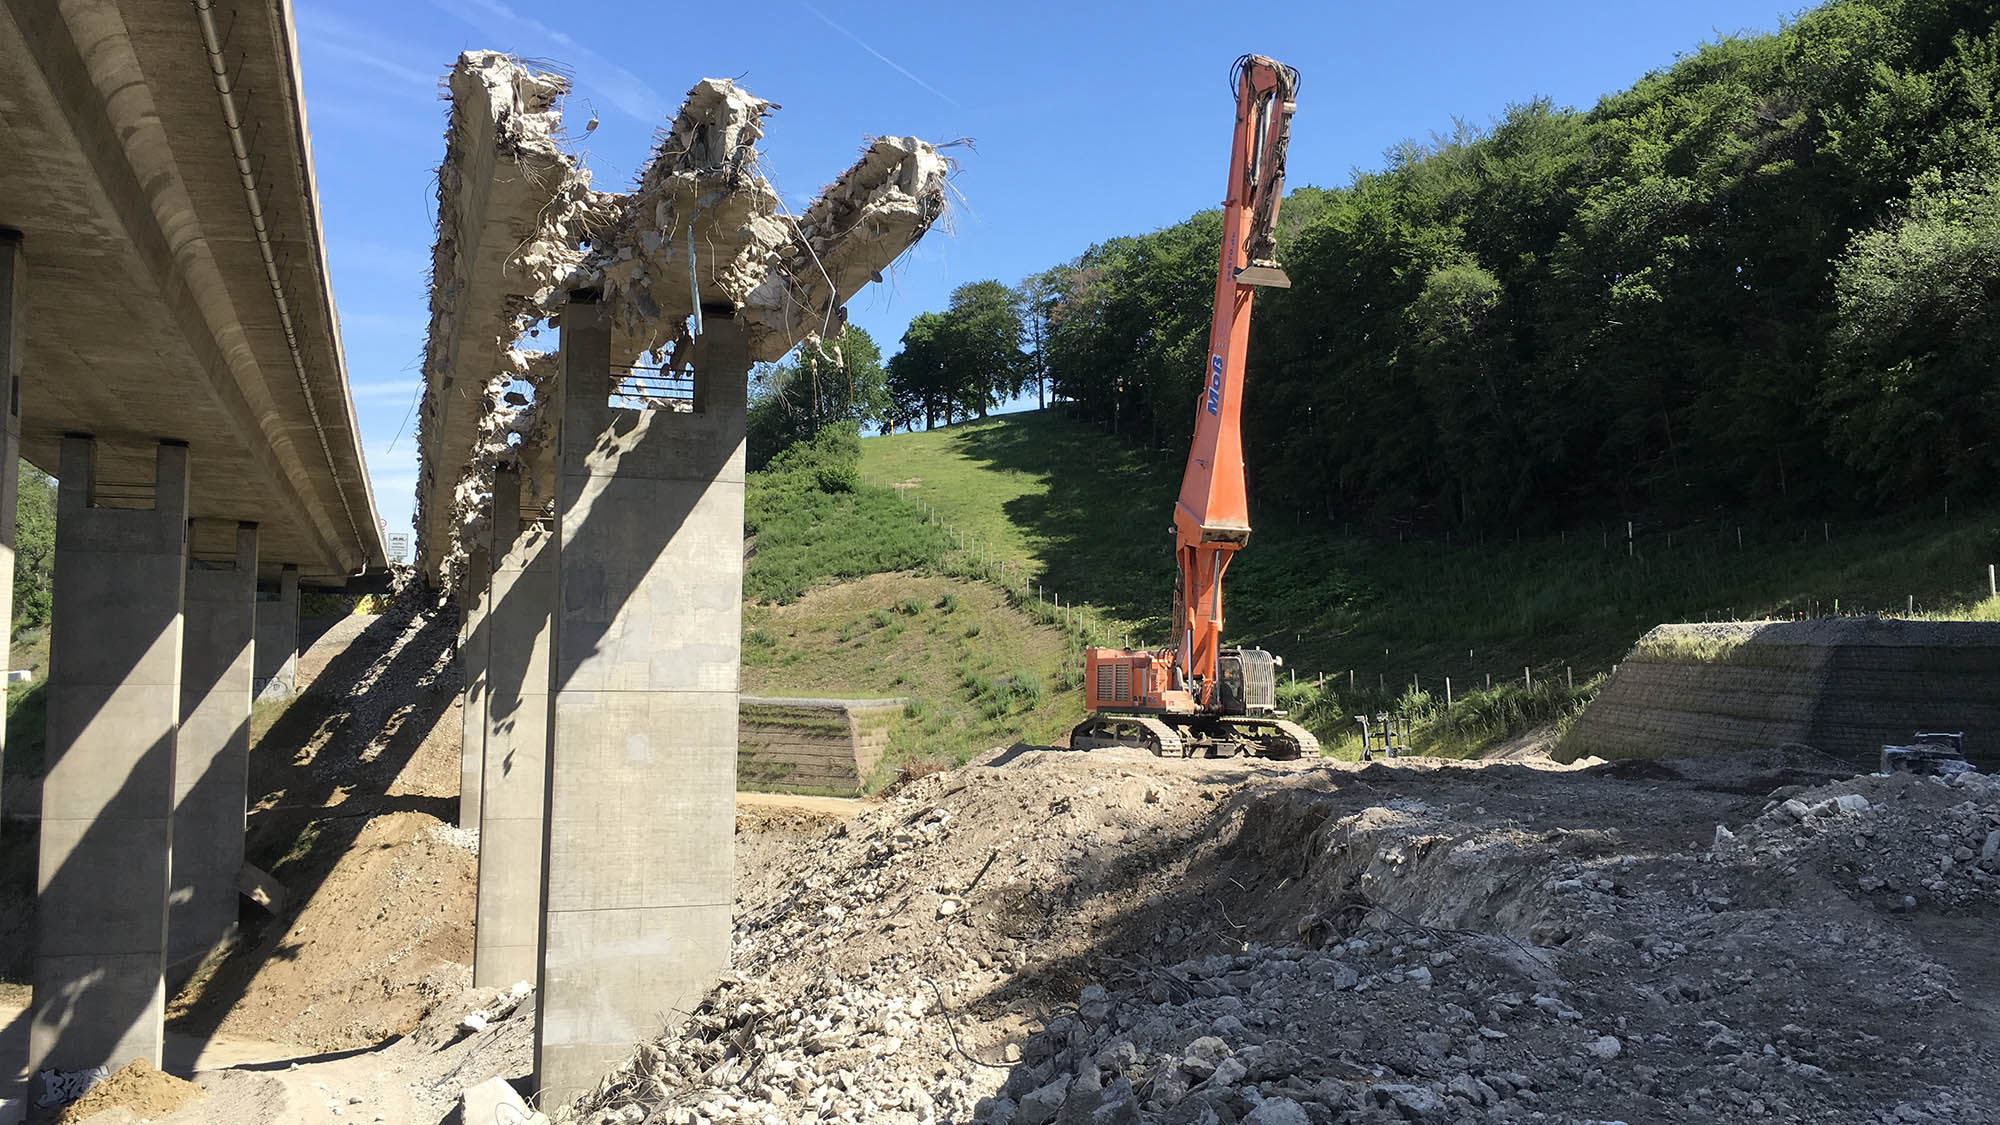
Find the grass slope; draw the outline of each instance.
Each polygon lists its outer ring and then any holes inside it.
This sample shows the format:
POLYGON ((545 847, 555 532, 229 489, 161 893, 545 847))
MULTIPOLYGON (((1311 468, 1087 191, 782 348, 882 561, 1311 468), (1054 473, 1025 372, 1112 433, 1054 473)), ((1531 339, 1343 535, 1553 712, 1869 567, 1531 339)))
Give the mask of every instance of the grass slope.
POLYGON ((1071 653, 1063 634, 1013 606, 999 588, 942 575, 894 573, 823 585, 788 603, 745 606, 742 687, 750 695, 856 698, 902 697, 908 701, 872 788, 893 779, 898 770, 960 764, 977 751, 1022 739, 1044 743, 1056 738, 1082 717, 1080 692, 1061 690, 1071 653))
MULTIPOLYGON (((918 433, 836 442, 751 479, 752 553, 746 578, 744 690, 759 694, 911 697, 878 783, 911 766, 953 764, 992 744, 1053 739, 1080 716, 1080 648, 1085 638, 1165 645, 1173 575, 1169 520, 1181 468, 1051 410, 918 433), (1088 612, 1070 618, 1037 599, 1044 591, 1088 612)), ((1357 750, 1352 715, 1394 709, 1416 721, 1415 744, 1431 753, 1470 754, 1572 713, 1642 633, 1661 621, 1885 609, 1993 617, 2000 603, 1982 602, 1987 562, 2000 556, 1994 513, 1897 519, 1835 527, 1744 520, 1720 519, 1703 526, 1639 531, 1628 555, 1621 526, 1499 544, 1390 541, 1255 507, 1256 536, 1231 567, 1228 639, 1281 653, 1301 681, 1281 683, 1283 703, 1342 755, 1357 750)))
MULTIPOLYGON (((1252 496, 1254 539, 1233 564, 1228 585, 1229 641, 1262 645, 1282 655, 1300 676, 1318 673, 1396 688, 1416 678, 1430 686, 1451 675, 1457 689, 1520 678, 1524 665, 1552 677, 1572 665, 1578 682, 1618 660, 1641 633, 1662 621, 1840 611, 1904 610, 1913 596, 1920 611, 1971 612, 1986 592, 1986 565, 2000 557, 2000 521, 1994 512, 1895 518, 1855 525, 1775 524, 1750 517, 1732 517, 1669 532, 1641 527, 1628 557, 1621 526, 1508 543, 1394 542, 1259 508, 1252 496)), ((1181 469, 1053 410, 862 440, 861 476, 873 484, 893 484, 935 510, 980 551, 995 550, 1049 589, 1135 625, 1135 640, 1165 644, 1173 574, 1169 525, 1181 469)))

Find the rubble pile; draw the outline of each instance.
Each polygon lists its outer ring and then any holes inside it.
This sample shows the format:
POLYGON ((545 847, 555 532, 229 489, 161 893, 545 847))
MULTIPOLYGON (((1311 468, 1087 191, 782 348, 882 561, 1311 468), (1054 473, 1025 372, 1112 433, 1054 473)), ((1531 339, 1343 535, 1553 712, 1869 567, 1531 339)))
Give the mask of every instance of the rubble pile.
POLYGON ((894 802, 764 860, 741 878, 735 974, 688 1023, 654 1042, 570 1113, 586 1122, 978 1121, 998 1125, 1099 1122, 1244 1123, 1563 1121, 1979 1121, 2000 1078, 1982 1015, 2000 996, 1986 953, 2000 788, 1986 778, 1851 777, 1827 782, 1828 764, 1788 755, 1557 768, 1548 763, 1295 765, 1126 760, 1095 753, 1013 752, 911 784, 894 802))
POLYGON ((1909 911, 1921 908, 1960 912, 1988 909, 2000 902, 2000 777, 1971 772, 1944 779, 1900 773, 1884 777, 1872 775, 1813 790, 1779 791, 1755 820, 1738 832, 1718 831, 1716 855, 1750 869, 1790 871, 1803 866, 1887 909, 1909 911))

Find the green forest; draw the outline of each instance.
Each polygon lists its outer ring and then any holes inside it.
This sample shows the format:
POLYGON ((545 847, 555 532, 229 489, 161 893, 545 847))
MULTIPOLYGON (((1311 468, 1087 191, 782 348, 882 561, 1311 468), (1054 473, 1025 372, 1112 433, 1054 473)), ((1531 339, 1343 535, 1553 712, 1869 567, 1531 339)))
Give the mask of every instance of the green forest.
MULTIPOLYGON (((1424 535, 1548 529, 1623 515, 1683 524, 1746 509, 1785 515, 1874 512, 1945 503, 1982 504, 2000 467, 2000 8, 1961 0, 1842 0, 1805 13, 1773 35, 1720 38, 1583 111, 1525 100, 1485 128, 1459 123, 1427 142, 1405 142, 1344 188, 1295 187, 1281 211, 1280 255, 1295 285, 1257 297, 1244 420, 1255 501, 1262 510, 1424 535)), ((991 280, 962 287, 948 310, 919 317, 885 366, 868 343, 865 378, 840 370, 837 410, 802 409, 797 359, 765 381, 763 457, 828 420, 866 420, 895 429, 971 417, 1038 385, 1080 416, 1173 460, 1186 448, 1204 355, 1221 217, 1209 210, 1163 230, 1109 240, 1012 287, 991 280)), ((1294 132, 1340 107, 1313 103, 1308 86, 1294 132)))

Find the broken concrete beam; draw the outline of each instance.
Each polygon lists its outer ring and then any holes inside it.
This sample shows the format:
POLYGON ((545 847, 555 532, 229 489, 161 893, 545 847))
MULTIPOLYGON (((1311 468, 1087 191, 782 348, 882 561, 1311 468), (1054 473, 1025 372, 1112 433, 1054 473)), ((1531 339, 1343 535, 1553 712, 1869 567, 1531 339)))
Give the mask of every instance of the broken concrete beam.
POLYGON ((524 325, 540 316, 541 304, 581 258, 580 240, 611 197, 590 191, 590 175, 561 146, 560 100, 570 87, 565 77, 534 70, 498 52, 480 51, 463 53, 446 80, 452 100, 445 159, 438 172, 438 237, 433 250, 430 329, 424 358, 425 392, 419 418, 418 551, 431 582, 441 586, 456 541, 479 517, 479 471, 495 445, 504 446, 509 412, 500 395, 512 374, 504 360, 524 325))
POLYGON ((251 900, 268 914, 275 916, 282 912, 287 896, 285 888, 266 872, 246 862, 240 867, 236 881, 236 888, 240 895, 251 900))
POLYGON ((760 360, 779 358, 806 334, 836 339, 845 318, 842 305, 867 283, 881 280, 882 272, 917 242, 943 212, 947 163, 933 146, 911 137, 881 137, 873 140, 860 159, 814 202, 803 217, 792 224, 793 238, 778 251, 781 265, 743 301, 750 326, 753 355, 760 360))
POLYGON ((614 365, 636 362, 649 353, 669 370, 685 369, 691 321, 703 306, 730 309, 744 327, 752 361, 775 360, 809 337, 837 335, 845 321, 844 303, 915 243, 943 212, 947 163, 934 147, 913 138, 874 138, 857 161, 800 216, 790 215, 761 171, 756 145, 774 105, 722 79, 697 82, 629 197, 592 191, 579 161, 561 149, 560 103, 568 81, 494 52, 467 52, 450 74, 451 126, 439 179, 439 231, 434 260, 425 396, 421 415, 418 541, 422 569, 435 589, 450 589, 468 545, 485 541, 492 466, 503 456, 521 465, 523 497, 544 503, 553 494, 554 372, 547 355, 523 346, 523 334, 557 310, 570 290, 599 289, 613 310, 614 365))
POLYGON ((919 239, 943 212, 947 162, 933 146, 913 138, 879 138, 799 217, 784 213, 776 191, 760 173, 755 144, 763 133, 763 118, 777 107, 724 80, 706 79, 695 86, 619 217, 604 234, 583 269, 618 302, 613 309, 620 348, 635 355, 672 346, 697 305, 730 303, 747 326, 753 362, 779 359, 805 338, 837 334, 844 322, 843 304, 919 239))
POLYGON ((547 1125, 548 1119, 542 1113, 532 1110, 508 1082, 503 1077, 494 1077, 463 1090, 459 1119, 465 1125, 547 1125))

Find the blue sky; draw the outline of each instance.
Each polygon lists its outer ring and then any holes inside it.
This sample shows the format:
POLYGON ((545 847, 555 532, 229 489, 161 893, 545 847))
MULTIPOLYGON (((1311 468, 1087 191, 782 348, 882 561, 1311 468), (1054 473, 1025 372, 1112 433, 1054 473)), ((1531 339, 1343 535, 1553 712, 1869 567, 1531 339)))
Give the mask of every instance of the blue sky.
POLYGON ((952 215, 884 279, 850 302, 850 313, 890 354, 911 316, 943 306, 955 285, 991 277, 1007 282, 1072 257, 1099 239, 1166 226, 1220 200, 1231 110, 1227 68, 1243 52, 1269 53, 1303 72, 1289 158, 1289 183, 1340 186, 1398 141, 1448 131, 1455 116, 1483 126, 1512 104, 1539 96, 1582 108, 1717 35, 1774 29, 1801 5, 1764 0, 1614 0, 1499 3, 1452 0, 1420 4, 1010 3, 910 6, 791 0, 704 8, 631 0, 531 4, 522 0, 294 0, 316 167, 349 372, 380 512, 392 531, 409 527, 415 476, 414 413, 428 310, 425 280, 434 233, 434 170, 443 153, 440 77, 462 49, 497 49, 557 64, 577 80, 566 117, 600 188, 627 188, 688 88, 701 77, 729 77, 779 105, 761 145, 777 187, 796 210, 852 161, 868 134, 912 134, 939 143, 961 138, 952 215))

